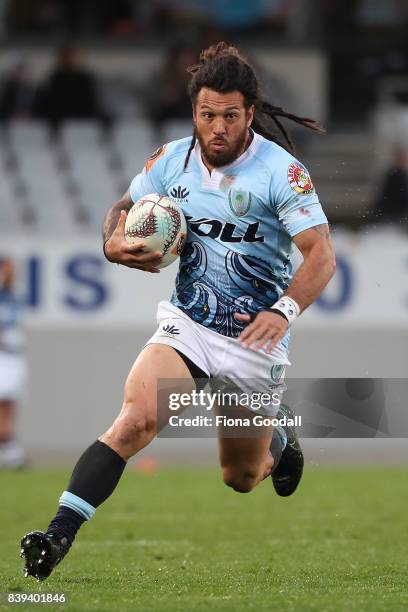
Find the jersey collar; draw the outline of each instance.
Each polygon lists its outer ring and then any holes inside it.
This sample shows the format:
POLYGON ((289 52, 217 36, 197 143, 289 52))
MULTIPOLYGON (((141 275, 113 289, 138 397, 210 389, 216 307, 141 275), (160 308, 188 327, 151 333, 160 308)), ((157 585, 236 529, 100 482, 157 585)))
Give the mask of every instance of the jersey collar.
POLYGON ((252 130, 253 136, 252 140, 248 148, 235 160, 229 164, 214 169, 211 174, 211 176, 201 157, 201 149, 198 139, 196 142, 194 149, 194 156, 201 170, 203 186, 211 188, 218 188, 225 175, 229 175, 231 170, 233 170, 240 166, 250 159, 254 157, 262 141, 262 136, 252 130))

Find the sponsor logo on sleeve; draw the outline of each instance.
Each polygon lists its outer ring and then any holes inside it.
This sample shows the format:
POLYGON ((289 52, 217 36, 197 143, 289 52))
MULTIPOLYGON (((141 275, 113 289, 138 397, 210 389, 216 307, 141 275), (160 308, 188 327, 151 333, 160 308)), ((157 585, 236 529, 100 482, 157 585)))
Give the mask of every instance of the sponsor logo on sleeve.
POLYGON ((149 158, 145 166, 146 172, 149 172, 154 163, 164 154, 166 149, 166 145, 162 145, 155 151, 152 154, 149 158))
POLYGON ((289 165, 287 173, 288 180, 291 187, 295 192, 302 195, 306 195, 311 193, 315 190, 310 176, 306 168, 298 162, 294 162, 289 165))

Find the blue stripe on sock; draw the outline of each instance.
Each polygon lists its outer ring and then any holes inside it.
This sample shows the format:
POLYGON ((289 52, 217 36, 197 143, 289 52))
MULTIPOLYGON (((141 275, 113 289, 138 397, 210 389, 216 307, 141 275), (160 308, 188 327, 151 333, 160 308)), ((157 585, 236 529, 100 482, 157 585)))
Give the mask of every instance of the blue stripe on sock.
POLYGON ((70 508, 75 511, 82 516, 87 520, 91 519, 97 510, 87 502, 81 498, 67 491, 64 491, 59 500, 59 504, 63 506, 70 508))

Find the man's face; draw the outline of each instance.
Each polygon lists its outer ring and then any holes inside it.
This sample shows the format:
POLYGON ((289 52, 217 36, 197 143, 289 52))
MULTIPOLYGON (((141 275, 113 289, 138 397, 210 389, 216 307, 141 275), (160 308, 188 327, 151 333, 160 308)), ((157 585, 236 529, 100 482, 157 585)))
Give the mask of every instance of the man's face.
POLYGON ((249 136, 248 129, 252 123, 254 110, 253 106, 245 108, 243 95, 237 91, 229 93, 219 93, 208 88, 202 88, 199 93, 193 111, 193 117, 198 139, 204 160, 212 167, 219 167, 229 164, 242 154, 245 149, 249 136))

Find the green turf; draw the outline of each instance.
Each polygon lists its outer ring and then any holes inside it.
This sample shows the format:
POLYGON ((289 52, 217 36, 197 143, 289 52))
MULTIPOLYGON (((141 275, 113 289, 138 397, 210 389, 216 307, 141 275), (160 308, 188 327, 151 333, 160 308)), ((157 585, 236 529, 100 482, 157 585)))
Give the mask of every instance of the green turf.
MULTIPOLYGON (((269 481, 263 483, 251 494, 237 494, 223 485, 217 471, 208 469, 167 469, 148 475, 128 471, 115 494, 83 528, 71 552, 47 582, 40 584, 22 577, 22 563, 18 557, 20 536, 28 530, 45 527, 56 506, 56 501, 66 482, 67 473, 59 471, 39 471, 0 475, 1 591, 67 592, 70 602, 57 608, 66 611, 219 611, 372 611, 408 609, 408 560, 407 537, 408 489, 406 469, 307 469, 301 488, 291 499, 280 499, 274 494, 269 481)), ((58 609, 53 606, 15 606, 0 609, 58 609)))

